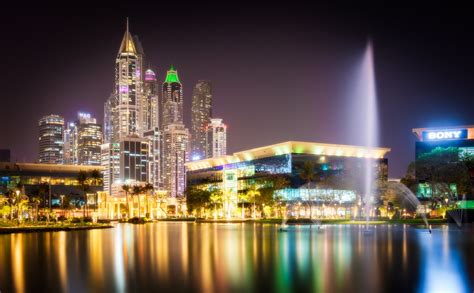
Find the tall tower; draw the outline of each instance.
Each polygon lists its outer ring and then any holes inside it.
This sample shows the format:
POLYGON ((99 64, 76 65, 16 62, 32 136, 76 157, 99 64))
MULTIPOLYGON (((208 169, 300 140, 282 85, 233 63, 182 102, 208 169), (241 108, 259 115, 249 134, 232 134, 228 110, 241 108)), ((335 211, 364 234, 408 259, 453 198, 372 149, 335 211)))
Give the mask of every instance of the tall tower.
POLYGON ((163 159, 163 176, 164 186, 169 193, 169 197, 178 197, 183 196, 185 189, 186 177, 185 164, 188 160, 189 136, 188 129, 182 124, 170 124, 165 127, 163 134, 163 148, 164 152, 163 159))
POLYGON ((162 127, 163 129, 168 125, 176 123, 183 123, 183 97, 182 84, 180 83, 177 71, 176 71, 172 65, 171 67, 167 72, 165 81, 162 87, 162 96, 163 110, 162 127))
POLYGON ((78 146, 74 148, 77 150, 77 164, 82 165, 101 165, 101 153, 102 135, 102 131, 101 126, 97 123, 96 119, 92 117, 89 113, 78 113, 78 121, 76 122, 77 128, 77 137, 76 142, 78 146))
POLYGON ((210 123, 208 124, 206 132, 207 132, 206 139, 206 158, 215 158, 227 155, 226 154, 226 137, 227 135, 226 130, 227 126, 222 122, 222 119, 218 118, 212 118, 210 123))
POLYGON ((144 95, 142 66, 144 57, 144 52, 141 44, 137 36, 132 37, 129 31, 128 18, 126 28, 116 59, 115 68, 115 82, 113 94, 109 98, 104 105, 104 143, 101 147, 101 163, 105 167, 103 172, 106 189, 113 195, 118 195, 122 184, 129 182, 148 182, 148 171, 149 142, 143 136, 148 127, 147 123, 148 107, 147 99, 144 95))
POLYGON ((192 112, 192 120, 191 133, 192 141, 191 160, 197 160, 204 159, 206 155, 206 128, 209 123, 212 116, 212 84, 208 81, 200 80, 195 86, 193 90, 191 114, 192 112))
POLYGON ((63 164, 63 149, 64 143, 63 139, 64 131, 64 118, 58 115, 49 115, 42 117, 39 121, 39 163, 58 164, 63 164))
POLYGON ((143 125, 144 125, 143 131, 151 130, 159 127, 159 109, 158 86, 157 79, 155 73, 150 69, 146 69, 144 76, 144 90, 143 94, 144 98, 144 113, 145 113, 143 125))
POLYGON ((161 126, 163 130, 162 138, 163 142, 162 163, 162 176, 165 188, 171 197, 176 197, 183 196, 185 188, 186 176, 184 163, 188 160, 189 150, 189 132, 183 123, 183 99, 182 84, 180 83, 177 71, 172 66, 167 72, 165 81, 162 88, 163 118, 161 126))
POLYGON ((136 135, 140 133, 140 117, 142 117, 141 105, 142 95, 142 53, 138 50, 133 37, 130 35, 127 18, 127 27, 116 59, 115 74, 115 87, 114 91, 115 97, 115 101, 111 101, 112 104, 116 103, 115 107, 117 112, 115 121, 112 121, 113 128, 111 141, 117 141, 122 138, 132 135, 136 135))
POLYGON ((149 141, 149 170, 148 168, 149 181, 156 189, 162 187, 162 166, 161 162, 162 150, 162 134, 159 127, 159 95, 158 97, 159 90, 156 75, 151 69, 146 69, 144 76, 144 113, 145 113, 143 125, 145 125, 143 136, 149 141))

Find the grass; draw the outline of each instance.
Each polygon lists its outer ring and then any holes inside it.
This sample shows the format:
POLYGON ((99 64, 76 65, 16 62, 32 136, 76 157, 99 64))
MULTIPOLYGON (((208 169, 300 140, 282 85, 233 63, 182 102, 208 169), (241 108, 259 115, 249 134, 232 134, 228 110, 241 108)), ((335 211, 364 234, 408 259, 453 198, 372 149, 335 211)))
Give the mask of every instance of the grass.
POLYGON ((97 229, 112 228, 113 226, 109 224, 91 223, 72 223, 64 222, 50 223, 48 224, 44 222, 34 223, 24 223, 19 225, 15 222, 7 221, 0 221, 0 234, 23 233, 41 232, 64 231, 73 231, 82 230, 97 229))

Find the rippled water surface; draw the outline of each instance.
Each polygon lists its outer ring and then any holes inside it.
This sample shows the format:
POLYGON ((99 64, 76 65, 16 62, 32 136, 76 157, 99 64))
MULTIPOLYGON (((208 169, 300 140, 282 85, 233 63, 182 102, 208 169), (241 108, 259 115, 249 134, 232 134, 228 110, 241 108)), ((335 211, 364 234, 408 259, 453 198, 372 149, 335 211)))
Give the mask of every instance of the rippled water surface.
POLYGON ((423 229, 405 226, 378 226, 370 233, 365 233, 363 226, 325 226, 321 229, 299 226, 290 227, 288 232, 280 232, 277 225, 247 224, 206 224, 162 222, 144 225, 119 224, 114 229, 64 232, 0 235, 0 292, 122 292, 126 291, 145 292, 151 291, 250 292, 306 292, 429 292, 433 291, 456 292, 474 292, 474 229, 470 227, 460 230, 453 226, 443 226, 434 229, 431 235, 423 229))

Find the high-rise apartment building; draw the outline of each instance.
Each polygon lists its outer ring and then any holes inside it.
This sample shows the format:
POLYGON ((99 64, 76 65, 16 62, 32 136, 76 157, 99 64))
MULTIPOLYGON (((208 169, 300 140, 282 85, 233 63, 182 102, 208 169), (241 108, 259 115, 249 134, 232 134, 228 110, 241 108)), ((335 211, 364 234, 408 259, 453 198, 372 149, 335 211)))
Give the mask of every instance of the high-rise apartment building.
POLYGON ((122 138, 132 135, 136 135, 140 133, 140 118, 142 115, 141 109, 142 95, 142 55, 135 43, 134 39, 131 35, 128 28, 128 20, 127 27, 116 59, 114 99, 109 104, 114 108, 108 111, 114 114, 111 115, 112 133, 109 141, 117 141, 122 138))
POLYGON ((76 122, 69 122, 64 132, 64 164, 83 165, 101 165, 101 157, 102 131, 101 127, 97 122, 89 113, 83 113, 79 112, 76 122))
POLYGON ((49 115, 42 117, 39 121, 39 163, 62 164, 63 162, 63 150, 64 144, 63 140, 64 124, 64 118, 58 115, 49 115))
POLYGON ((192 106, 191 110, 192 118, 191 135, 192 141, 191 160, 198 160, 206 158, 206 129, 212 116, 212 87, 209 81, 200 80, 195 86, 193 90, 192 101, 192 106))
POLYGON ((215 158, 227 155, 226 154, 226 135, 227 137, 226 128, 227 128, 220 118, 212 118, 210 123, 208 124, 206 132, 206 158, 215 158))
POLYGON ((164 188, 169 191, 169 196, 174 197, 178 197, 183 196, 185 189, 186 175, 185 168, 185 164, 188 160, 189 146, 189 133, 187 128, 182 124, 170 124, 166 126, 163 132, 163 168, 164 188))
POLYGON ((63 135, 64 147, 64 164, 71 165, 77 165, 78 163, 77 142, 77 123, 75 122, 68 122, 70 123, 66 123, 66 127, 65 127, 63 135))
POLYGON ((103 181, 104 191, 112 195, 112 185, 115 183, 120 184, 120 143, 106 143, 101 145, 101 165, 103 168, 103 181))
POLYGON ((142 138, 136 137, 129 137, 120 140, 120 182, 149 182, 148 173, 149 145, 148 141, 142 138))
POLYGON ((104 104, 104 110, 103 133, 103 139, 104 143, 108 143, 112 141, 113 138, 118 139, 114 134, 114 125, 118 124, 117 105, 117 97, 113 92, 108 98, 104 104))
POLYGON ((143 132, 154 129, 159 127, 159 99, 158 94, 159 92, 157 79, 155 73, 150 69, 146 69, 144 77, 144 91, 143 95, 144 99, 143 108, 144 115, 143 132))
POLYGON ((183 122, 183 96, 182 85, 180 82, 177 72, 172 65, 171 67, 167 72, 165 81, 162 87, 162 95, 163 111, 162 126, 163 130, 167 125, 178 123, 178 124, 183 122))
POLYGON ((165 189, 169 192, 169 196, 174 197, 178 197, 184 194, 186 178, 184 163, 188 160, 190 143, 189 138, 189 132, 183 123, 183 94, 182 87, 177 72, 172 65, 167 74, 162 88, 163 114, 162 126, 163 132, 162 137, 163 141, 162 166, 162 176, 165 189))
POLYGON ((100 147, 102 143, 102 131, 101 126, 97 123, 96 119, 92 117, 89 113, 78 113, 77 132, 77 164, 82 165, 101 165, 101 149, 100 147))

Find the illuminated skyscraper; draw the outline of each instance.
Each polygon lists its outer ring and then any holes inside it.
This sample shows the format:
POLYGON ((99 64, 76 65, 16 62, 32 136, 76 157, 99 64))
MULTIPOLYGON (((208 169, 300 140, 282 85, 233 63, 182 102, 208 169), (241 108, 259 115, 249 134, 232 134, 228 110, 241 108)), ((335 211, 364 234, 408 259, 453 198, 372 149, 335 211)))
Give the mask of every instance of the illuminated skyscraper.
POLYGON ((58 115, 50 115, 42 117, 39 121, 39 163, 59 164, 63 164, 63 150, 64 144, 63 140, 64 124, 64 118, 58 115))
POLYGON ((101 126, 97 123, 96 119, 91 117, 90 113, 78 113, 77 134, 77 164, 82 165, 101 165, 101 161, 100 157, 101 153, 102 135, 102 131, 101 126))
POLYGON ((178 124, 183 123, 183 99, 182 84, 180 83, 177 71, 176 71, 172 65, 171 67, 167 72, 166 78, 164 84, 163 82, 162 91, 163 115, 161 128, 164 129, 167 125, 178 123, 178 124))
POLYGON ((188 161, 189 135, 188 129, 182 124, 170 124, 165 127, 163 134, 163 170, 164 188, 169 191, 169 196, 174 197, 178 197, 183 196, 185 189, 186 175, 184 163, 188 161))
POLYGON ((69 122, 71 123, 66 123, 66 127, 64 130, 63 138, 64 144, 64 164, 73 165, 77 165, 77 123, 75 122, 69 122))
POLYGON ((144 83, 144 91, 143 95, 144 99, 144 103, 143 112, 146 114, 144 115, 143 130, 144 132, 159 127, 159 110, 158 85, 155 73, 150 69, 145 70, 144 83))
POLYGON ((141 108, 142 94, 142 53, 136 45, 134 40, 129 31, 127 22, 127 27, 116 59, 115 78, 114 100, 110 101, 111 107, 117 109, 110 109, 110 112, 116 111, 116 114, 112 115, 112 133, 110 141, 115 142, 122 138, 132 135, 140 134, 140 125, 142 114, 141 108))
POLYGON ((146 69, 144 76, 144 104, 143 113, 145 113, 143 125, 146 125, 142 136, 147 139, 149 143, 149 168, 148 173, 149 177, 149 181, 155 188, 159 188, 162 186, 161 175, 162 171, 161 158, 161 132, 159 129, 159 99, 158 95, 159 91, 156 75, 151 69, 146 69))
POLYGON ((101 126, 97 123, 96 119, 91 117, 90 113, 78 113, 78 121, 68 123, 66 128, 64 131, 64 164, 83 165, 101 165, 100 155, 101 156, 102 133, 101 126))
POLYGON ((200 80, 195 86, 193 90, 191 114, 192 113, 191 135, 192 141, 191 160, 197 160, 204 159, 206 155, 206 130, 207 126, 210 122, 210 118, 212 117, 212 87, 209 81, 200 80))
POLYGON ((120 143, 106 143, 101 145, 101 166, 104 168, 102 172, 103 176, 103 181, 104 191, 112 195, 112 187, 113 183, 118 183, 115 185, 120 185, 120 143))
POLYGON ((117 108, 117 98, 113 92, 109 97, 104 104, 104 110, 103 133, 103 139, 104 143, 108 143, 112 141, 113 138, 117 139, 118 134, 114 136, 114 125, 117 125, 118 121, 117 108))
POLYGON ((206 158, 215 158, 227 155, 226 154, 226 125, 222 121, 222 119, 218 118, 212 118, 210 122, 207 127, 206 144, 206 158))

